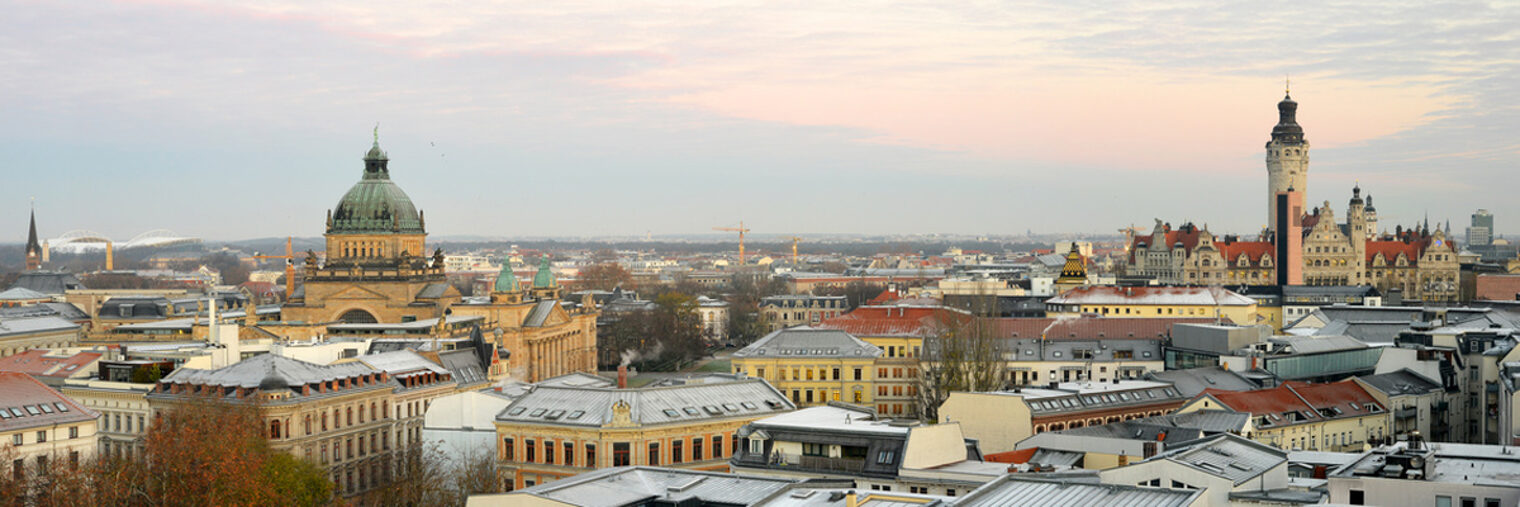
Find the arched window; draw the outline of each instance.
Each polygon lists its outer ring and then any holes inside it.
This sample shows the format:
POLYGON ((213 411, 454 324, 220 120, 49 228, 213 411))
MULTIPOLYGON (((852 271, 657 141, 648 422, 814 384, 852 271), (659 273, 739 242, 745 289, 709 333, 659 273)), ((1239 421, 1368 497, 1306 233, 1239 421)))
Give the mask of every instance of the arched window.
POLYGON ((354 309, 346 312, 341 315, 338 320, 347 323, 369 323, 367 324, 379 323, 374 315, 362 309, 354 309))

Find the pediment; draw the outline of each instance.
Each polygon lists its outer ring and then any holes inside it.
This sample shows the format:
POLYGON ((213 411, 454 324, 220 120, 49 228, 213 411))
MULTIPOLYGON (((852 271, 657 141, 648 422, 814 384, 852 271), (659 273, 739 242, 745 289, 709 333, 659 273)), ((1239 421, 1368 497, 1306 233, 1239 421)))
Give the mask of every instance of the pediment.
POLYGON ((327 297, 326 299, 333 300, 388 300, 389 298, 383 294, 357 285, 353 285, 345 288, 327 297))

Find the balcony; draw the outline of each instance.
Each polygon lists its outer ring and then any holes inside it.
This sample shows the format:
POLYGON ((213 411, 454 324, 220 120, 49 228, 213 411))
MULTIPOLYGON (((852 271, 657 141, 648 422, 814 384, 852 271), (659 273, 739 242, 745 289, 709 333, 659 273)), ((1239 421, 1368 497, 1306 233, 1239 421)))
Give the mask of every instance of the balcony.
POLYGON ((1405 419, 1417 417, 1418 413, 1417 407, 1403 407, 1395 410, 1394 413, 1396 419, 1405 419))
POLYGON ((861 458, 837 458, 789 454, 781 454, 778 460, 772 459, 769 468, 793 468, 823 472, 856 473, 860 472, 864 466, 865 460, 861 458))

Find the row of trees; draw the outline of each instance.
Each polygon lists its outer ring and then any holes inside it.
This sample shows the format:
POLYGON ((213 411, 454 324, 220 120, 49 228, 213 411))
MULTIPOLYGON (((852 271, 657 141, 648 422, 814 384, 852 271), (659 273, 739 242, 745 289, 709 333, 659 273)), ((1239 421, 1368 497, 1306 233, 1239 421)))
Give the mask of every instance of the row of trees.
POLYGON ((705 355, 708 345, 703 335, 697 301, 693 296, 677 292, 666 292, 655 297, 649 310, 621 311, 604 316, 608 325, 598 339, 603 364, 608 366, 631 365, 643 370, 674 370, 705 355))
MULTIPOLYGON (((342 503, 334 494, 334 485, 322 467, 269 446, 257 404, 204 399, 159 412, 143 441, 143 452, 101 456, 77 462, 53 456, 0 476, 0 498, 14 499, 17 503, 41 506, 143 505, 152 506, 250 505, 255 506, 315 506, 342 503)), ((374 505, 463 505, 468 494, 495 492, 494 457, 488 452, 464 457, 462 466, 454 466, 436 446, 416 445, 395 452, 389 482, 362 498, 363 503, 374 505)), ((4 463, 15 463, 14 447, 0 449, 4 463)))

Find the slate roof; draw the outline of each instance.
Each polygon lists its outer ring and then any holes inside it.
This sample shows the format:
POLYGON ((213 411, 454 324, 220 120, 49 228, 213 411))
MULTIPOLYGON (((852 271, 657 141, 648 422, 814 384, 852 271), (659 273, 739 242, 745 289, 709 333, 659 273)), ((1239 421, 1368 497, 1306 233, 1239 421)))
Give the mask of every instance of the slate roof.
POLYGON ((1236 373, 1217 366, 1179 370, 1155 371, 1147 373, 1147 379, 1172 383, 1184 396, 1193 397, 1208 389, 1215 389, 1229 391, 1246 391, 1261 387, 1236 373))
POLYGON ((1396 396, 1412 394, 1423 394, 1444 391, 1443 386, 1439 383, 1406 368, 1394 372, 1358 377, 1361 381, 1382 392, 1391 396, 1396 396))
POLYGON ((1369 344, 1393 344, 1400 333, 1410 328, 1410 322, 1362 322, 1332 321, 1323 327, 1314 330, 1311 336, 1348 336, 1369 344))
POLYGON ((71 289, 84 289, 84 286, 75 275, 71 273, 55 271, 34 270, 21 272, 11 288, 20 287, 46 294, 60 295, 71 289))
POLYGON ((599 427, 612 422, 614 417, 614 404, 621 401, 628 404, 632 423, 638 425, 682 424, 733 417, 757 417, 791 411, 796 407, 784 396, 761 378, 735 382, 627 389, 542 385, 532 388, 518 398, 495 418, 501 422, 512 423, 599 427))
POLYGON ((29 375, 17 372, 0 372, 0 432, 11 431, 19 429, 88 422, 98 418, 98 413, 80 405, 29 375))
POLYGON ((1204 492, 1200 490, 1178 490, 1075 482, 1071 480, 1059 480, 1022 477, 1010 474, 991 481, 965 495, 955 502, 956 507, 989 507, 1077 505, 1116 507, 1151 507, 1186 506, 1194 504, 1204 492))
POLYGON ((843 331, 813 328, 801 326, 772 332, 733 354, 734 358, 794 356, 872 358, 882 356, 881 349, 843 331))
POLYGON ((462 349, 438 352, 439 363, 451 372, 454 379, 461 384, 469 384, 489 381, 489 377, 481 363, 475 349, 471 347, 462 349))

